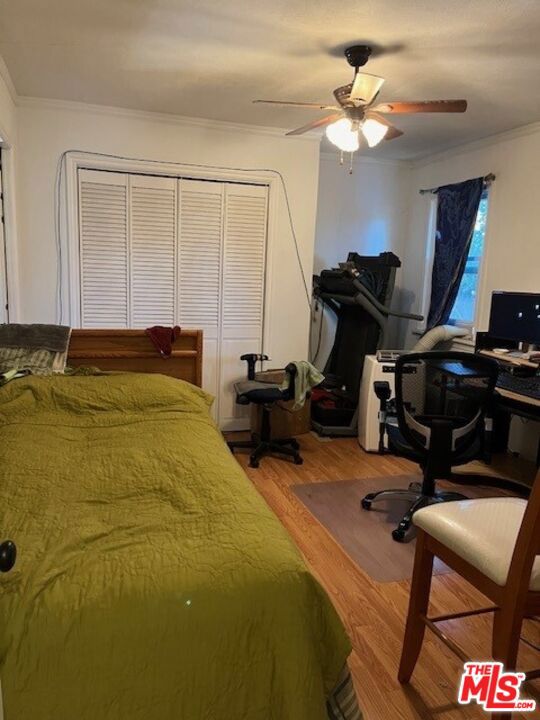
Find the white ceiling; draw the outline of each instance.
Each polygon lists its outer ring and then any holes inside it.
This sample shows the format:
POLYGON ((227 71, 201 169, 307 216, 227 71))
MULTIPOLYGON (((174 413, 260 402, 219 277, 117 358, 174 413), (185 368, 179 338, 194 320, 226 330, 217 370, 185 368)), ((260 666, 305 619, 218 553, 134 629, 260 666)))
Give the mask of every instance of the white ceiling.
POLYGON ((466 98, 470 107, 465 115, 425 115, 399 118, 396 122, 406 135, 369 152, 386 157, 413 158, 539 120, 540 116, 540 0, 226 0, 15 0, 0 0, 0 49, 19 95, 62 99, 291 129, 314 118, 314 111, 252 105, 255 98, 330 102, 332 88, 349 82, 353 73, 341 53, 344 46, 363 40, 379 46, 365 70, 386 77, 380 100, 466 98))

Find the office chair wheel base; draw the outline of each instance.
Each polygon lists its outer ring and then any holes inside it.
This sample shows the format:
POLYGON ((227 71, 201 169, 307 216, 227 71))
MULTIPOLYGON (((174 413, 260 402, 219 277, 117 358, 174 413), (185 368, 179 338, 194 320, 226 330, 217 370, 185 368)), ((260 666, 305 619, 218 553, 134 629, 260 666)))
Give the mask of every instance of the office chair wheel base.
POLYGON ((361 507, 365 510, 371 510, 372 505, 372 501, 366 497, 364 497, 361 501, 361 507))
POLYGON ((303 463, 303 458, 299 455, 297 455, 293 457, 294 464, 298 465, 302 465, 303 463))
POLYGON ((300 449, 300 445, 298 441, 294 439, 293 439, 289 441, 290 446, 295 450, 299 450, 300 449))
POLYGON ((405 538, 405 534, 406 534, 404 530, 398 527, 392 531, 392 535, 393 539, 397 542, 402 542, 405 538))
POLYGON ((259 464, 259 460, 255 458, 250 458, 249 465, 249 467, 254 468, 258 468, 260 463, 259 464))

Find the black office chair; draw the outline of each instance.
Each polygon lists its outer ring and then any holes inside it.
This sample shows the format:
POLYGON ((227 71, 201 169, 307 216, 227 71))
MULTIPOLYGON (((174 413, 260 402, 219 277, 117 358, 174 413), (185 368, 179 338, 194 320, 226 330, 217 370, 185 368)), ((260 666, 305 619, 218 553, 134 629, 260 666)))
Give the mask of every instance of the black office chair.
POLYGON ((296 367, 292 362, 284 368, 289 381, 287 388, 282 390, 279 384, 255 381, 255 367, 257 362, 269 360, 268 356, 259 354, 246 354, 241 356, 241 360, 245 360, 248 365, 248 379, 235 384, 236 402, 242 405, 254 404, 262 406, 262 415, 260 435, 253 433, 250 441, 232 441, 227 444, 232 452, 236 449, 252 449, 249 465, 254 468, 259 467, 260 459, 265 455, 274 454, 292 457, 295 464, 302 464, 303 460, 299 452, 299 443, 295 438, 277 439, 271 439, 271 433, 270 412, 275 404, 293 399, 295 395, 295 387, 296 367))
POLYGON ((458 492, 436 490, 436 479, 452 479, 452 468, 483 456, 488 430, 485 420, 498 376, 498 366, 495 360, 475 354, 451 351, 433 351, 406 354, 399 357, 395 366, 395 399, 389 403, 390 389, 388 382, 374 382, 375 391, 380 401, 380 435, 379 452, 384 451, 384 434, 387 434, 389 451, 416 461, 422 469, 423 479, 421 483, 411 483, 408 490, 384 490, 366 495, 361 502, 363 508, 368 511, 374 502, 388 499, 411 500, 411 506, 391 535, 397 541, 403 541, 411 525, 414 512, 422 507, 435 503, 464 499, 458 492))

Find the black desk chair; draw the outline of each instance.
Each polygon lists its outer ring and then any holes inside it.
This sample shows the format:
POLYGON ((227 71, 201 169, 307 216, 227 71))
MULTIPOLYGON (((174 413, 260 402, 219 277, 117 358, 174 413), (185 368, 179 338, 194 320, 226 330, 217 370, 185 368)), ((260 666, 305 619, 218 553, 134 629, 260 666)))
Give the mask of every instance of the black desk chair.
POLYGON ((250 441, 232 441, 227 444, 232 452, 236 449, 252 449, 249 465, 254 468, 258 468, 260 459, 265 455, 271 454, 284 455, 292 458, 295 464, 302 464, 303 460, 299 452, 299 444, 295 438, 277 439, 271 439, 270 411, 276 403, 293 399, 295 395, 295 387, 296 367, 292 362, 284 368, 289 381, 287 388, 282 390, 279 384, 259 382, 255 380, 255 367, 257 362, 268 360, 268 356, 257 354, 246 354, 241 356, 241 360, 245 360, 248 365, 248 379, 235 384, 236 402, 241 405, 256 404, 262 407, 261 435, 253 434, 250 441))
POLYGON ((403 541, 412 523, 414 511, 431 504, 466 498, 457 492, 436 490, 436 479, 452 479, 452 467, 466 463, 483 456, 486 432, 485 417, 493 395, 498 374, 498 365, 494 360, 476 354, 450 351, 435 351, 406 354, 398 358, 395 367, 395 400, 389 414, 390 385, 386 382, 375 382, 375 391, 380 401, 380 452, 384 451, 384 434, 387 434, 389 451, 417 462, 423 471, 422 483, 411 483, 408 490, 385 490, 365 495, 361 504, 365 510, 370 510, 373 502, 390 499, 410 500, 411 506, 391 535, 397 541, 403 541))

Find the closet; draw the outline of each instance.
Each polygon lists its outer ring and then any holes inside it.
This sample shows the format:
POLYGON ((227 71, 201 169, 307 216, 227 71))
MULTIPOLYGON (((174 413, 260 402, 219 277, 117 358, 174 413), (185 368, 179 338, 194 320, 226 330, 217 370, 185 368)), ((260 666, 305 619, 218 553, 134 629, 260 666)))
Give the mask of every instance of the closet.
POLYGON ((80 327, 121 327, 144 328, 154 325, 179 325, 184 328, 201 328, 204 332, 204 388, 215 396, 214 417, 223 429, 240 429, 247 426, 245 409, 235 404, 232 383, 245 376, 246 369, 238 357, 245 352, 261 352, 263 340, 268 198, 268 186, 88 170, 79 170, 79 257, 80 327))
POLYGON ((7 272, 6 251, 4 227, 4 198, 2 172, 2 151, 0 147, 0 323, 4 323, 8 322, 8 304, 7 281, 7 272))

